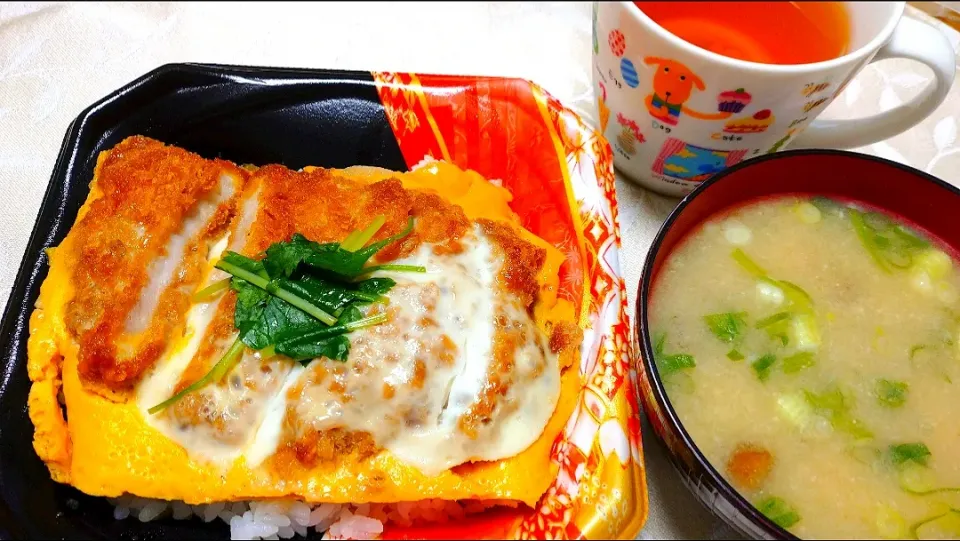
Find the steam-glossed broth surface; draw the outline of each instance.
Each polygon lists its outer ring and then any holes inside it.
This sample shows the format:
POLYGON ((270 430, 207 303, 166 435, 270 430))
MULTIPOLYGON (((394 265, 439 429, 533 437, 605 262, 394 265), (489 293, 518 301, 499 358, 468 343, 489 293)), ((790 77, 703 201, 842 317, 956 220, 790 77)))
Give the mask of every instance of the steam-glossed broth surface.
POLYGON ((960 539, 960 311, 958 266, 941 246, 894 219, 856 204, 801 195, 757 201, 707 221, 671 254, 654 282, 649 323, 657 366, 671 402, 697 446, 724 478, 768 517, 801 538, 960 539))

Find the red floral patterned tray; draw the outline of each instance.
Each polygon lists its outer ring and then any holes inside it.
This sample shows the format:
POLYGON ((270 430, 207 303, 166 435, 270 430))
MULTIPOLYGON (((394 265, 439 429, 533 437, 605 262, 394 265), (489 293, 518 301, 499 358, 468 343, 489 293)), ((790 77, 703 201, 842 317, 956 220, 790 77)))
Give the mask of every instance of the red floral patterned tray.
POLYGON ((561 270, 561 295, 576 304, 585 333, 580 369, 583 384, 575 411, 554 444, 551 458, 560 465, 559 475, 533 512, 497 512, 447 526, 412 529, 387 528, 384 539, 427 538, 607 539, 636 537, 646 519, 648 505, 641 445, 635 357, 629 335, 626 291, 617 256, 621 246, 611 149, 605 139, 537 85, 516 79, 373 73, 380 98, 407 165, 412 167, 426 159, 443 159, 492 179, 500 179, 514 197, 511 205, 525 227, 562 249, 568 258, 561 270))
MULTIPOLYGON (((53 482, 30 444, 34 429, 24 408, 30 387, 26 366, 27 323, 46 271, 45 248, 60 243, 87 195, 97 156, 129 135, 146 134, 208 156, 218 156, 241 163, 284 163, 287 167, 373 165, 395 169, 412 168, 429 158, 443 159, 501 182, 514 195, 512 206, 527 228, 566 252, 560 294, 574 303, 586 333, 579 367, 582 387, 573 413, 551 449, 559 474, 534 510, 493 511, 444 525, 416 528, 387 527, 384 539, 526 538, 635 538, 647 516, 647 498, 642 457, 636 372, 626 309, 626 293, 618 262, 620 242, 611 148, 603 138, 540 88, 524 80, 196 64, 168 64, 141 77, 85 109, 69 127, 0 326, 0 353, 5 361, 5 376, 0 379, 0 415, 4 418, 0 462, 0 538, 117 538, 117 522, 102 500, 53 482)), ((123 534, 138 538, 222 538, 223 531, 186 521, 123 522, 123 534)))

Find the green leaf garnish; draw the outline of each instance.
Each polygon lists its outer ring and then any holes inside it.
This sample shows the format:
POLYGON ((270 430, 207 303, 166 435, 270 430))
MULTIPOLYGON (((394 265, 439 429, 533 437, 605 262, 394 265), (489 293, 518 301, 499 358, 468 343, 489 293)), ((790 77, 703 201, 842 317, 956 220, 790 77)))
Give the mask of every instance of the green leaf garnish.
POLYGON ((233 277, 208 286, 194 295, 195 302, 209 298, 229 288, 237 292, 233 323, 239 332, 236 342, 206 375, 170 398, 148 410, 152 414, 164 409, 186 395, 222 378, 240 361, 244 346, 259 351, 262 359, 283 355, 295 361, 308 362, 319 357, 342 362, 349 358, 350 342, 346 335, 355 330, 385 322, 387 317, 384 312, 365 317, 359 306, 385 301, 384 295, 397 284, 392 278, 380 277, 357 280, 359 276, 380 270, 425 271, 421 266, 388 264, 366 267, 367 261, 387 245, 406 236, 413 230, 414 222, 412 216, 403 231, 369 246, 363 247, 383 226, 385 219, 379 215, 363 230, 353 232, 341 243, 319 244, 295 232, 289 241, 275 243, 268 247, 261 260, 228 251, 215 266, 233 277))
POLYGON ((354 252, 363 247, 366 243, 370 241, 373 237, 386 222, 384 215, 378 215, 367 228, 355 232, 341 243, 341 248, 349 252, 354 252))
POLYGON ((750 364, 760 381, 765 381, 768 379, 770 371, 776 360, 776 356, 772 354, 765 354, 752 363, 750 364))
POLYGON ((913 462, 922 466, 926 466, 931 453, 925 444, 921 443, 908 443, 906 444, 891 445, 889 449, 890 458, 894 465, 900 466, 907 462, 913 462))
MULTIPOLYGON (((381 227, 371 228, 380 220, 376 220, 365 232, 357 234, 352 240, 351 250, 346 249, 339 243, 318 243, 307 239, 299 234, 294 234, 289 241, 276 243, 267 248, 264 266, 271 278, 289 277, 295 273, 301 265, 307 265, 315 271, 330 275, 338 279, 352 278, 373 270, 364 268, 369 259, 386 246, 409 235, 413 229, 414 221, 411 216, 405 229, 399 233, 363 248, 359 248, 356 244, 365 238, 369 240, 381 227)), ((421 266, 403 270, 425 271, 421 266)), ((383 265, 380 270, 400 270, 396 264, 390 269, 385 269, 383 265)))
POLYGON ((875 393, 879 404, 886 407, 894 408, 902 406, 905 402, 907 398, 908 388, 908 384, 904 382, 894 381, 884 379, 880 379, 876 382, 875 393))
POLYGON ((244 345, 238 338, 212 368, 208 373, 168 399, 148 409, 149 414, 155 414, 165 409, 178 401, 183 397, 202 388, 208 384, 220 381, 241 360, 244 345))
POLYGON ((815 359, 813 353, 804 351, 805 352, 798 352, 783 359, 783 372, 789 374, 798 372, 815 365, 815 359))
POLYGON ((241 269, 247 273, 255 275, 265 280, 269 280, 270 276, 265 269, 263 261, 253 259, 232 251, 226 251, 220 260, 220 263, 226 263, 236 268, 241 269))
POLYGON ((298 361, 307 361, 317 358, 324 357, 332 360, 345 361, 349 354, 350 344, 345 335, 350 332, 358 329, 383 323, 387 320, 386 314, 381 313, 365 318, 359 309, 352 306, 342 314, 337 325, 301 333, 280 334, 274 347, 276 352, 298 361))
POLYGON ((704 319, 711 331, 717 338, 726 343, 733 343, 739 339, 743 331, 747 325, 745 319, 746 313, 740 312, 738 313, 721 313, 704 316, 704 319))
POLYGON ((213 298, 220 293, 229 289, 231 278, 225 278, 214 283, 198 291, 192 296, 191 301, 194 303, 201 303, 213 298))
MULTIPOLYGON (((233 286, 238 293, 234 319, 235 327, 240 331, 243 342, 253 349, 262 349, 277 342, 280 336, 301 335, 317 330, 332 328, 323 321, 276 296, 271 295, 264 290, 254 287, 247 282, 237 279, 233 286)), ((322 289, 324 281, 313 278, 305 278, 300 282, 281 281, 285 287, 294 290, 300 295, 326 307, 332 312, 343 312, 348 305, 358 299, 342 288, 332 287, 328 290, 322 289)), ((334 319, 334 325, 340 320, 334 319)))
MULTIPOLYGON (((278 280, 269 280, 238 265, 226 257, 216 264, 216 267, 234 276, 296 307, 326 324, 331 325, 336 322, 336 318, 298 295, 282 288, 282 283, 278 280)), ((243 256, 229 251, 228 257, 235 259, 243 256)))
POLYGON ((289 241, 275 243, 267 248, 263 262, 265 268, 271 277, 289 277, 295 272, 304 258, 325 246, 331 249, 338 249, 338 244, 332 243, 322 245, 309 240, 299 233, 294 233, 289 241))
POLYGON ((756 505, 758 511, 782 528, 790 528, 801 520, 800 515, 788 504, 783 499, 776 497, 767 497, 756 505))
POLYGON ((426 272, 426 268, 422 266, 394 264, 386 264, 382 265, 377 265, 363 268, 359 275, 364 275, 379 271, 413 272, 421 273, 426 272))
MULTIPOLYGON (((303 256, 301 262, 313 269, 328 272, 343 277, 352 278, 369 271, 363 267, 371 257, 388 245, 407 236, 412 232, 414 224, 413 218, 411 217, 406 228, 399 233, 363 248, 352 252, 342 249, 337 243, 324 244, 310 243, 311 251, 303 256)), ((421 267, 412 267, 408 268, 395 265, 389 267, 383 265, 377 270, 410 270, 418 272, 426 271, 421 267)))
POLYGON ((356 283, 356 292, 366 295, 369 297, 376 296, 378 297, 387 293, 396 283, 393 279, 386 277, 379 277, 375 278, 372 278, 356 283))

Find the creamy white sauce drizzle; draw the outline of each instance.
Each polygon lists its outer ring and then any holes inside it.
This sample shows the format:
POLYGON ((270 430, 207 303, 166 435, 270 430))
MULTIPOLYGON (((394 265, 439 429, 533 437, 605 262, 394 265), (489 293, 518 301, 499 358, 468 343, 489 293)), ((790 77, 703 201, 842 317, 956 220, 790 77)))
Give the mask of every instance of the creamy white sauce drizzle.
POLYGON ((455 264, 462 269, 460 273, 452 272, 447 285, 441 291, 446 293, 442 307, 448 309, 451 317, 440 317, 442 331, 455 340, 462 360, 458 365, 459 370, 452 379, 446 406, 439 416, 438 423, 446 432, 454 428, 460 416, 465 414, 480 392, 491 362, 493 346, 496 274, 502 264, 494 256, 489 242, 470 242, 463 254, 455 259, 455 264))
MULTIPOLYGON (((345 364, 320 358, 304 369, 290 361, 261 382, 270 394, 253 400, 243 418, 249 437, 230 445, 211 437, 211 430, 183 430, 174 423, 149 416, 144 410, 169 397, 197 348, 217 302, 193 306, 187 319, 189 341, 162 360, 140 386, 138 400, 149 422, 185 447, 191 456, 225 464, 242 456, 254 468, 274 453, 286 435, 283 427, 291 411, 298 436, 309 430, 325 431, 337 428, 371 433, 376 444, 430 476, 467 461, 500 459, 519 453, 539 438, 559 399, 560 377, 558 362, 533 320, 512 294, 496 282, 503 260, 493 243, 477 227, 463 239, 463 253, 436 256, 429 245, 421 246, 415 254, 394 263, 426 266, 427 273, 384 273, 398 282, 389 295, 390 322, 351 333, 351 354, 345 364), (511 368, 504 376, 511 383, 504 394, 498 397, 486 423, 477 426, 475 438, 462 431, 461 420, 479 399, 493 367, 498 314, 520 328, 511 368)), ((213 407, 228 413, 243 393, 209 390, 218 402, 213 407)), ((260 361, 257 354, 249 353, 235 373, 250 374, 260 361)), ((223 240, 210 255, 214 262, 227 244, 223 240)))
MULTIPOLYGON (((182 443, 182 436, 176 428, 162 417, 148 413, 148 409, 162 402, 174 394, 177 383, 202 345, 207 327, 210 325, 220 303, 220 297, 210 302, 193 304, 188 312, 183 337, 174 342, 152 371, 145 376, 137 389, 137 403, 144 417, 149 424, 171 438, 182 443)), ((208 262, 212 265, 217 261, 227 247, 228 235, 220 239, 211 247, 208 262)), ((221 456, 217 453, 201 452, 203 456, 210 460, 220 461, 232 459, 237 453, 227 453, 228 456, 221 456)))
POLYGON ((250 445, 245 449, 244 454, 248 467, 255 468, 276 451, 280 441, 283 423, 287 410, 287 393, 305 369, 298 363, 289 371, 280 390, 268 403, 266 407, 266 413, 250 445))
POLYGON ((434 256, 431 246, 423 246, 414 254, 396 263, 427 266, 426 274, 390 273, 398 285, 390 292, 391 305, 400 309, 393 322, 352 333, 354 346, 342 376, 328 377, 318 384, 307 385, 295 404, 299 424, 319 430, 338 428, 371 433, 376 443, 429 476, 468 461, 501 459, 518 453, 538 439, 552 414, 559 398, 560 378, 557 357, 550 352, 545 338, 512 293, 502 290, 496 281, 503 262, 486 236, 478 228, 463 240, 463 254, 434 256), (492 369, 497 312, 518 323, 524 331, 513 357, 512 383, 504 396, 498 397, 489 423, 480 426, 476 438, 472 438, 460 428, 460 419, 477 402, 492 369), (457 347, 450 365, 437 358, 435 347, 445 335, 457 347), (422 389, 414 386, 416 360, 425 361, 426 371, 422 389), (334 378, 345 386, 346 401, 328 387, 334 378), (383 383, 393 385, 396 394, 390 399, 383 398, 383 383), (362 373, 355 375, 350 365, 360 362, 371 366, 362 373), (416 321, 429 316, 437 325, 422 327, 416 321))

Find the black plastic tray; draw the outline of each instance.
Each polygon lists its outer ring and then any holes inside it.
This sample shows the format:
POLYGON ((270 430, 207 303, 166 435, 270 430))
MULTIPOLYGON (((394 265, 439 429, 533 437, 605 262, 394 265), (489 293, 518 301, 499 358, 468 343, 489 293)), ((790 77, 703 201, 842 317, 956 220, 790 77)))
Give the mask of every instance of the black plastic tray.
POLYGON ((408 169, 381 104, 370 72, 269 68, 192 64, 171 64, 160 67, 116 91, 82 112, 68 128, 3 317, 0 347, 4 361, 0 383, 0 537, 22 539, 227 539, 228 527, 219 520, 207 525, 198 520, 142 523, 133 516, 120 522, 113 519, 112 508, 105 499, 87 496, 72 488, 54 482, 32 447, 33 427, 26 410, 30 383, 25 365, 29 318, 48 268, 43 248, 56 245, 65 237, 86 197, 98 154, 130 135, 141 134, 194 151, 208 158, 219 157, 239 163, 281 163, 293 169, 309 165, 340 168, 355 165, 374 165, 400 171, 408 169))

